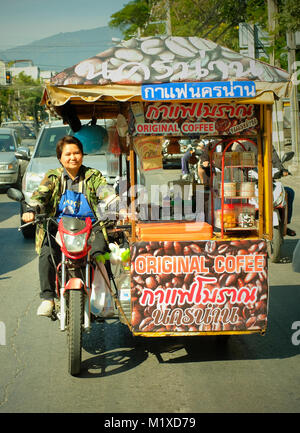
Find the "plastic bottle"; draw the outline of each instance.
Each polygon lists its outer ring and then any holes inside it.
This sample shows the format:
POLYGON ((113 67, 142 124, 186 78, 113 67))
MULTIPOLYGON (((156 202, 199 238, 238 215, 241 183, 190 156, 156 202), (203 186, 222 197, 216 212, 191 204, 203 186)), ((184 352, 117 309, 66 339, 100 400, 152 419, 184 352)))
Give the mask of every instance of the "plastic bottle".
MULTIPOLYGON (((130 285, 131 281, 130 272, 129 270, 124 270, 116 280, 116 284, 118 289, 119 295, 119 300, 123 310, 129 322, 131 321, 131 289, 130 285)), ((121 322, 125 324, 127 324, 126 323, 120 312, 119 313, 119 317, 121 322)))
MULTIPOLYGON (((232 228, 236 227, 236 215, 235 206, 232 204, 224 204, 223 215, 223 227, 226 229, 232 228)), ((222 218, 222 211, 223 210, 220 209, 216 210, 215 226, 219 228, 221 228, 222 218)))

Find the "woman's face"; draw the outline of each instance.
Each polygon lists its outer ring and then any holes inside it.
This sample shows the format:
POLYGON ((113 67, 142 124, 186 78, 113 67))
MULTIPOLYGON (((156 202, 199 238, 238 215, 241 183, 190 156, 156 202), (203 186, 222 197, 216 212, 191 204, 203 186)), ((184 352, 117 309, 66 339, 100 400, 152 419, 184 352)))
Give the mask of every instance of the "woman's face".
POLYGON ((63 166, 66 170, 72 174, 77 174, 78 171, 82 164, 83 159, 83 155, 80 150, 77 144, 64 144, 63 148, 60 161, 63 166))

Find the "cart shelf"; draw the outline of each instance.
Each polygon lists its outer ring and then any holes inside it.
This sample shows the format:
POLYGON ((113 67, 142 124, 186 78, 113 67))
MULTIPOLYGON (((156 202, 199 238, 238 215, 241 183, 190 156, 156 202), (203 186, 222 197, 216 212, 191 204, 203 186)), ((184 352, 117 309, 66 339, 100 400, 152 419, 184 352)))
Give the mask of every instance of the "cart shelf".
POLYGON ((255 226, 251 227, 236 227, 228 228, 224 228, 224 231, 228 232, 229 231, 254 231, 258 230, 258 225, 256 224, 255 226))

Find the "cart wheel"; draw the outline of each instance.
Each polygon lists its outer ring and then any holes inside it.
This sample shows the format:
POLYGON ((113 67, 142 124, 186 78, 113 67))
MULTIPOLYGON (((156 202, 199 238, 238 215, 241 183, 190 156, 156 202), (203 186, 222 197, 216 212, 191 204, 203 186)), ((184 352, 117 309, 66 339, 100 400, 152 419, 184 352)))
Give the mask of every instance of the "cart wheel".
POLYGON ((218 341, 222 344, 227 344, 229 340, 231 335, 219 335, 221 336, 217 336, 218 341))

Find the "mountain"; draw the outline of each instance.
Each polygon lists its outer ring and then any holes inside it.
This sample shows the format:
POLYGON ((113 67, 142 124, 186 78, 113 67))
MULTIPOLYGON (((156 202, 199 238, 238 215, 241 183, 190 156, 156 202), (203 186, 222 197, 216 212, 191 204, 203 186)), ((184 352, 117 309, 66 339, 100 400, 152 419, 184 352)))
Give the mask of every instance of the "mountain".
POLYGON ((0 52, 0 59, 6 61, 26 59, 33 61, 34 65, 39 67, 42 70, 53 70, 58 72, 68 67, 72 66, 80 61, 93 56, 105 50, 113 45, 112 38, 122 38, 122 33, 117 29, 113 29, 107 26, 86 30, 82 30, 73 32, 61 33, 35 41, 29 44, 8 49, 0 52))

